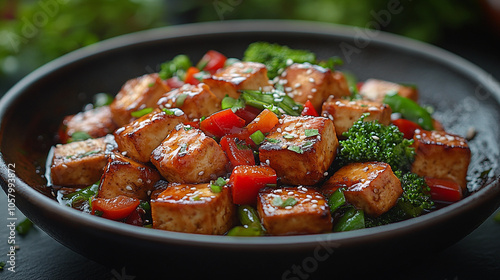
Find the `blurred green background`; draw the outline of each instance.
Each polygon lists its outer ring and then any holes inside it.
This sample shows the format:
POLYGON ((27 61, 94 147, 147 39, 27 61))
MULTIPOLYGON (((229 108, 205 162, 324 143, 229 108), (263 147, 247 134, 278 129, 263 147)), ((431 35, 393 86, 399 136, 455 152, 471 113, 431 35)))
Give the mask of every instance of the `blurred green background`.
POLYGON ((485 4, 489 2, 500 2, 495 0, 313 0, 168 0, 23 0, 0 0, 0 93, 3 93, 19 79, 43 64, 75 49, 115 36, 136 31, 163 26, 194 22, 240 19, 296 19, 328 22, 379 29, 439 45, 453 35, 455 40, 460 40, 462 33, 477 33, 473 30, 480 30, 484 36, 493 36, 492 21, 488 21, 488 9, 485 4), (398 3, 402 11, 391 15, 386 24, 381 12, 398 3), (373 25, 374 20, 379 22, 378 26, 373 25))

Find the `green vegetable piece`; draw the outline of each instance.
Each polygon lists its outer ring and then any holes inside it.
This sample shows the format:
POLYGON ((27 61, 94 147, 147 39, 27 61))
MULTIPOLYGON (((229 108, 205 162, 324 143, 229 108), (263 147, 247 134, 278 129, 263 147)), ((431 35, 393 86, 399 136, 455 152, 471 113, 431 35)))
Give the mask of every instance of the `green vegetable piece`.
POLYGON ((252 206, 246 205, 242 205, 238 207, 238 217, 242 225, 259 229, 263 230, 257 211, 252 206))
POLYGON ((110 94, 104 93, 99 93, 93 96, 93 103, 94 107, 98 107, 107 106, 111 104, 113 100, 113 98, 110 94))
POLYGON ((265 135, 259 130, 256 131, 249 136, 256 145, 260 145, 265 139, 265 135))
POLYGON ((0 261, 0 271, 3 270, 6 264, 4 261, 0 261))
POLYGON ((154 109, 150 107, 149 107, 137 111, 131 112, 131 116, 135 118, 139 118, 152 112, 153 112, 154 109))
POLYGON ((297 205, 297 201, 295 198, 291 197, 290 197, 283 201, 281 197, 277 196, 271 201, 271 205, 275 206, 276 207, 284 208, 288 206, 294 206, 296 203, 297 205))
POLYGON ((229 236, 260 236, 262 235, 262 231, 256 228, 250 227, 240 226, 236 226, 229 230, 227 234, 229 236))
POLYGON ((188 94, 184 93, 185 94, 180 94, 176 99, 176 106, 178 107, 182 107, 185 101, 188 96, 188 94))
POLYGON ((336 232, 350 231, 353 230, 365 228, 365 223, 364 212, 353 207, 350 207, 344 214, 333 227, 333 231, 336 232))
POLYGON ((219 193, 222 191, 222 187, 227 183, 226 179, 220 177, 215 181, 211 181, 210 183, 210 187, 211 191, 215 193, 219 193))
POLYGON ((500 211, 496 213, 493 217, 493 218, 495 222, 500 223, 500 211))
POLYGON ((346 199, 344 194, 344 190, 343 188, 339 188, 331 195, 328 201, 328 204, 330 208, 331 213, 333 213, 339 209, 342 206, 346 204, 346 199))
POLYGON ((96 183, 92 185, 75 192, 68 194, 67 194, 62 197, 62 201, 66 206, 73 207, 83 202, 89 201, 93 198, 92 197, 96 195, 100 182, 96 182, 96 183))
POLYGON ((147 212, 151 211, 151 207, 148 201, 140 201, 142 202, 138 205, 147 212))
POLYGON ((301 63, 308 62, 313 64, 317 63, 315 54, 309 51, 305 50, 290 49, 289 47, 277 44, 273 44, 266 42, 256 42, 249 45, 244 54, 243 61, 248 61, 259 62, 265 64, 268 71, 268 77, 272 79, 277 76, 289 65, 293 63, 301 63))
POLYGON ((171 61, 166 62, 161 65, 161 70, 159 71, 159 75, 161 79, 165 80, 170 78, 174 76, 178 76, 181 80, 184 80, 184 75, 188 68, 192 66, 192 65, 191 61, 187 55, 181 55, 183 54, 175 56, 171 61))
POLYGON ((16 231, 21 235, 25 235, 30 231, 33 226, 33 224, 30 220, 26 218, 16 226, 16 231))
POLYGON ((343 65, 344 62, 343 61, 340 57, 334 56, 332 57, 325 61, 319 61, 318 64, 319 66, 333 70, 335 70, 335 67, 343 65))
POLYGON ((240 60, 236 58, 227 58, 225 62, 224 67, 230 66, 235 63, 238 62, 240 62, 240 60))
POLYGON ((319 133, 318 129, 305 129, 305 135, 306 137, 310 137, 319 135, 319 133))
POLYGON ((303 151, 302 147, 294 145, 289 145, 287 149, 297 153, 302 154, 304 153, 304 149, 303 151))
POLYGON ((396 92, 386 93, 383 102, 389 105, 393 112, 397 112, 401 114, 403 118, 407 119, 416 123, 420 125, 423 129, 428 130, 434 130, 433 120, 429 112, 424 108, 419 105, 414 101, 408 98, 401 96, 396 92))
POLYGON ((73 133, 68 141, 68 143, 73 142, 82 141, 93 138, 86 132, 82 131, 77 131, 73 133))
POLYGON ((225 96, 221 102, 221 107, 223 110, 226 109, 231 108, 233 112, 237 112, 236 111, 245 107, 245 101, 242 99, 235 99, 231 97, 227 96, 225 96))
POLYGON ((394 171, 400 170, 406 172, 410 170, 415 154, 414 148, 411 147, 413 140, 405 139, 403 135, 396 126, 392 125, 386 126, 376 121, 363 121, 369 114, 364 114, 359 120, 355 122, 351 128, 342 135, 347 139, 339 141, 340 147, 338 155, 338 159, 343 165, 354 162, 359 162, 378 161, 388 163, 394 171))

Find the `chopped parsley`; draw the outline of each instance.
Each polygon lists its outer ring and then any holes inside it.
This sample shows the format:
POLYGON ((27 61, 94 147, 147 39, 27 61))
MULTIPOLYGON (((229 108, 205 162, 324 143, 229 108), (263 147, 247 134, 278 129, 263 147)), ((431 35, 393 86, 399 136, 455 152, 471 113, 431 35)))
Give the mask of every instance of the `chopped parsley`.
POLYGON ((265 138, 266 141, 272 143, 277 144, 281 142, 280 140, 272 138, 265 138))
POLYGON ((297 200, 295 198, 291 197, 290 197, 285 200, 283 200, 279 195, 272 200, 271 205, 277 207, 284 208, 288 206, 294 206, 296 203, 297 205, 297 200))

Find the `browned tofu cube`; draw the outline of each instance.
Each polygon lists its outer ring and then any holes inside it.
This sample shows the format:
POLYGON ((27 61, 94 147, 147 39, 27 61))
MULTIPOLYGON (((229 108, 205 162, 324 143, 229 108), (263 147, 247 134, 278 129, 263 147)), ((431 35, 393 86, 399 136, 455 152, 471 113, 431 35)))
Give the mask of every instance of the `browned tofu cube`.
POLYGON ((83 141, 73 142, 66 144, 57 144, 53 150, 54 154, 51 167, 51 177, 53 185, 62 186, 75 186, 90 185, 96 182, 100 179, 109 156, 112 150, 116 148, 116 142, 115 144, 112 135, 108 137, 103 137, 95 139, 90 139, 83 141))
POLYGON ((126 156, 141 162, 148 162, 152 152, 167 136, 177 125, 188 121, 186 116, 180 109, 156 109, 156 110, 118 129, 114 133, 118 148, 122 152, 126 152, 126 156))
POLYGON ((371 114, 363 120, 365 121, 372 121, 377 120, 380 124, 389 125, 391 122, 391 116, 392 110, 388 105, 377 102, 362 100, 353 100, 353 101, 342 99, 328 99, 322 106, 322 116, 333 120, 337 136, 337 137, 341 137, 343 133, 349 130, 356 121, 365 113, 371 114))
POLYGON ((237 62, 229 66, 218 71, 210 77, 203 80, 203 82, 209 86, 211 91, 221 100, 227 95, 234 98, 238 98, 240 94, 237 90, 257 90, 272 87, 267 76, 267 69, 264 64, 253 62, 237 62))
POLYGON ((416 87, 406 86, 399 84, 387 81, 374 79, 369 79, 364 82, 360 88, 359 92, 365 99, 373 101, 382 102, 386 94, 392 92, 396 91, 400 95, 410 99, 417 102, 419 97, 418 91, 416 87))
POLYGON ((321 181, 327 174, 326 172, 332 163, 336 155, 337 148, 339 143, 335 133, 333 122, 329 119, 321 117, 300 117, 284 116, 274 128, 270 131, 265 140, 259 149, 259 158, 262 163, 268 165, 276 171, 278 177, 283 184, 302 185, 306 185, 311 186, 321 181))
POLYGON ((221 110, 221 100, 214 95, 206 84, 201 83, 197 85, 186 84, 179 88, 171 90, 172 91, 166 93, 159 99, 158 104, 160 108, 178 108, 185 112, 185 113, 190 120, 202 118, 200 117, 208 116, 216 112, 221 110))
POLYGON ((295 63, 286 68, 286 69, 281 75, 278 83, 284 86, 285 92, 295 100, 296 102, 304 104, 307 100, 310 100, 315 109, 320 112, 322 103, 330 96, 337 98, 345 96, 350 96, 350 91, 346 80, 344 76, 341 72, 333 72, 329 69, 307 63, 299 64, 295 63))
POLYGON ((110 105, 111 111, 113 115, 113 119, 118 126, 122 126, 130 122, 135 119, 131 114, 136 111, 146 108, 153 108, 157 107, 157 102, 162 95, 170 90, 167 84, 161 79, 157 73, 147 74, 127 81, 123 86, 110 105))
POLYGON ((358 208, 363 210, 366 214, 371 216, 376 217, 386 212, 396 204, 403 191, 400 180, 394 174, 389 164, 378 162, 367 162, 365 163, 352 163, 341 168, 322 186, 321 190, 323 194, 328 197, 339 188, 345 188, 344 193, 346 200, 358 208))
POLYGON ((201 130, 180 125, 174 129, 160 145, 152 152, 150 160, 156 167, 164 178, 169 182, 190 183, 204 183, 214 179, 226 173, 226 167, 228 160, 223 150, 215 140, 205 135, 201 130))
POLYGON ((156 182, 160 180, 160 174, 154 169, 141 163, 135 161, 115 152, 109 157, 108 162, 105 168, 104 173, 101 179, 97 196, 103 198, 113 198, 122 195, 143 200, 147 200, 151 193, 156 182))
POLYGON ((153 194, 151 198, 151 209, 154 228, 171 231, 190 233, 218 235, 223 234, 229 230, 234 224, 236 211, 235 206, 232 202, 230 189, 224 186, 220 192, 213 192, 209 183, 197 184, 188 184, 170 183, 165 190, 153 194))
POLYGON ((323 233, 332 231, 332 219, 326 198, 319 192, 316 189, 301 186, 297 187, 267 188, 260 190, 257 202, 257 210, 261 219, 262 223, 268 234, 275 235, 310 234, 323 233))
POLYGON ((61 143, 66 143, 75 132, 83 132, 87 134, 92 138, 96 138, 103 137, 113 132, 117 127, 117 126, 112 119, 112 115, 109 106, 103 106, 81 112, 77 114, 65 117, 61 126, 59 135, 61 143))
POLYGON ((454 181, 460 185, 465 192, 467 183, 466 176, 471 157, 471 152, 466 140, 459 136, 447 133, 443 131, 434 131, 416 130, 414 137, 414 145, 416 154, 415 159, 412 165, 412 172, 422 176, 426 176, 441 179, 446 179, 454 181))

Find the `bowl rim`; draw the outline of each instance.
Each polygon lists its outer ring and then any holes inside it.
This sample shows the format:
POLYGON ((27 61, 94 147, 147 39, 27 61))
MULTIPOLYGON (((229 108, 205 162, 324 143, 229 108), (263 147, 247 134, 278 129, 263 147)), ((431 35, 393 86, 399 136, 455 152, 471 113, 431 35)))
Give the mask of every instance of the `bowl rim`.
MULTIPOLYGON (((16 177, 16 193, 28 202, 42 208, 52 215, 57 215, 59 219, 67 221, 77 221, 82 226, 86 226, 125 237, 150 241, 195 247, 214 247, 232 249, 258 250, 264 248, 268 250, 281 250, 307 248, 320 242, 327 242, 334 245, 339 244, 363 242, 367 237, 371 240, 386 239, 403 234, 408 234, 420 228, 438 224, 480 206, 483 200, 500 194, 500 177, 496 178, 482 189, 458 202, 425 215, 401 222, 378 227, 346 232, 309 235, 281 236, 265 236, 257 238, 237 237, 192 234, 142 228, 91 216, 74 209, 59 204, 56 200, 46 197, 16 177)), ((195 23, 164 27, 123 35, 74 51, 46 64, 29 74, 11 88, 0 100, 0 127, 4 127, 4 116, 12 103, 31 85, 51 73, 90 57, 100 56, 117 49, 126 48, 141 44, 152 44, 156 41, 179 38, 234 33, 288 33, 297 35, 305 33, 320 36, 351 39, 363 28, 343 26, 335 24, 289 20, 234 20, 230 21, 195 23)), ((491 75, 465 59, 437 47, 411 39, 377 30, 377 35, 371 38, 370 43, 401 50, 429 58, 466 75, 491 92, 496 100, 500 101, 500 85, 491 75)), ((8 174, 8 167, 0 150, 0 173, 4 190, 7 194, 8 174)))

